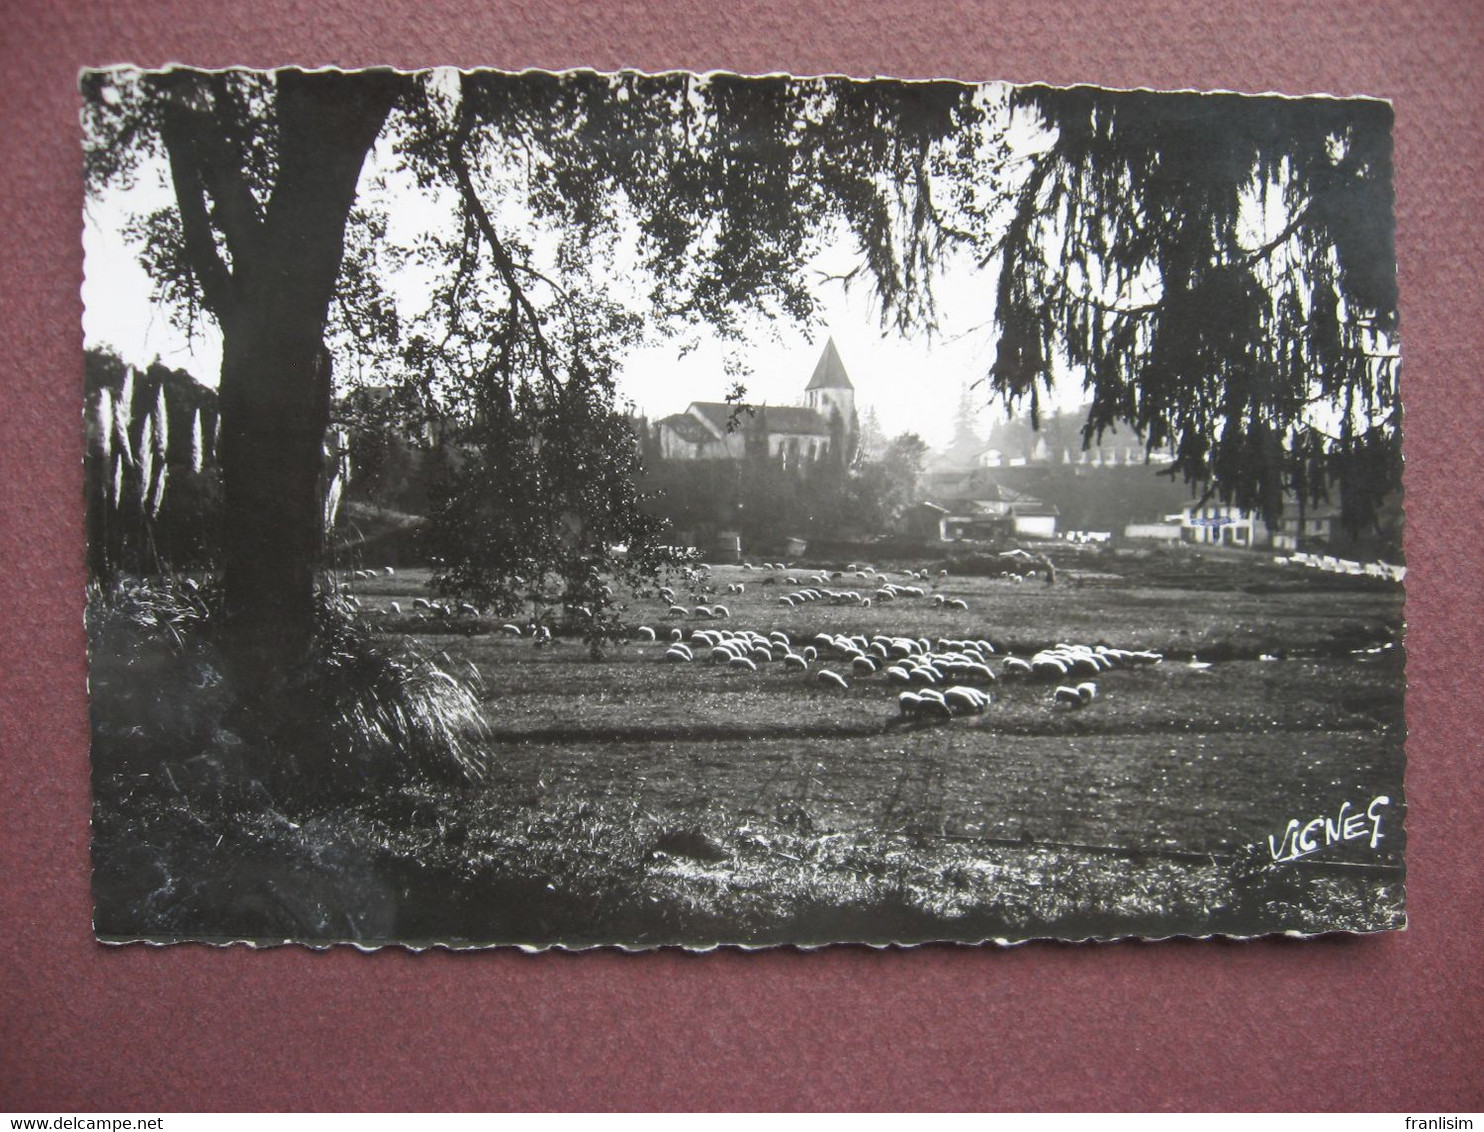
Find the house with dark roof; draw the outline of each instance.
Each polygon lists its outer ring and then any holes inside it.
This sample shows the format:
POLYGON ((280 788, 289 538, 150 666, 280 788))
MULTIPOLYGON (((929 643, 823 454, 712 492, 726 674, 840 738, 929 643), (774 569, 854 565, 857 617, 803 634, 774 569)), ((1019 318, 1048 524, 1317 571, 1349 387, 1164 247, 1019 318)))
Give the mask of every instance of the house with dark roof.
POLYGON ((666 460, 741 460, 750 453, 763 454, 790 467, 802 467, 824 458, 840 437, 849 447, 858 433, 853 387, 832 338, 826 345, 804 392, 803 406, 762 405, 745 412, 726 402, 695 401, 683 412, 663 418, 658 422, 660 453, 666 460))
POLYGON ((999 482, 993 474, 981 469, 930 473, 920 482, 942 513, 938 521, 939 537, 946 541, 965 539, 991 541, 1011 535, 1032 538, 1052 538, 1055 534, 1060 513, 1057 507, 1025 492, 1013 489, 999 482))

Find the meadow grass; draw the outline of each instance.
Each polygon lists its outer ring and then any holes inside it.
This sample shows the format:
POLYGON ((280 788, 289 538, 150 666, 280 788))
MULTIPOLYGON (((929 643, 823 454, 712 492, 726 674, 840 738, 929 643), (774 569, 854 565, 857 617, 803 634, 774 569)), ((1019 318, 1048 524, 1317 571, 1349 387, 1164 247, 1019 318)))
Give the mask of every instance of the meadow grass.
MULTIPOLYGON (((1104 674, 1098 701, 1086 711, 1055 710, 1043 685, 1000 685, 991 712, 934 727, 902 723, 879 677, 837 694, 769 667, 760 675, 661 663, 663 645, 621 642, 596 662, 571 638, 543 647, 498 633, 486 617, 394 617, 385 605, 427 592, 412 571, 353 584, 361 628, 415 647, 437 670, 471 677, 458 731, 483 776, 414 775, 332 792, 223 790, 225 773, 143 770, 137 761, 98 775, 98 931, 107 936, 595 945, 870 942, 1384 929, 1402 922, 1402 665, 1399 590, 1316 586, 1246 565, 1215 587, 1208 574, 1142 585, 1136 570, 1092 560, 1079 586, 950 577, 935 584, 971 605, 957 616, 920 603, 784 608, 758 572, 721 567, 702 579, 732 611, 726 624, 811 638, 818 631, 985 637, 1021 655, 1060 640, 1167 649, 1165 664, 1104 674), (1287 820, 1384 793, 1394 797, 1397 817, 1379 854, 1346 845, 1302 868, 1270 869, 1252 850, 1287 820), (1177 657, 1214 657, 1213 668, 1193 668, 1177 657)), ((670 628, 655 600, 621 593, 633 620, 670 628)))

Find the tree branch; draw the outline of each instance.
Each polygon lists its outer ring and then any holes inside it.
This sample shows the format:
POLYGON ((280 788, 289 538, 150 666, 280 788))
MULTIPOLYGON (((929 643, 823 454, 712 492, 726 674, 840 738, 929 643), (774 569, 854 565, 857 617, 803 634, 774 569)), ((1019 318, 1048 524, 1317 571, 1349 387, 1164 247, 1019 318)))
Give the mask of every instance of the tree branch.
POLYGON ((193 131, 192 139, 203 182, 215 205, 215 214, 235 266, 244 263, 258 245, 261 235, 261 215, 243 173, 245 155, 233 153, 227 141, 229 107, 232 99, 225 74, 218 72, 207 76, 215 105, 215 122, 208 122, 206 128, 193 131))
POLYGON ((541 327, 540 317, 516 278, 518 268, 495 230, 491 219, 478 195, 462 148, 472 130, 473 121, 461 103, 458 126, 448 146, 449 163, 464 204, 490 246, 495 265, 511 296, 511 323, 517 311, 523 315, 536 345, 536 360, 543 376, 549 383, 556 384, 556 377, 550 363, 554 352, 541 327))
POLYGON ((218 253, 213 237, 206 199, 206 193, 192 138, 194 131, 191 112, 167 94, 160 118, 160 135, 165 148, 173 180, 189 267, 197 278, 205 304, 220 324, 231 307, 236 294, 232 274, 218 253))

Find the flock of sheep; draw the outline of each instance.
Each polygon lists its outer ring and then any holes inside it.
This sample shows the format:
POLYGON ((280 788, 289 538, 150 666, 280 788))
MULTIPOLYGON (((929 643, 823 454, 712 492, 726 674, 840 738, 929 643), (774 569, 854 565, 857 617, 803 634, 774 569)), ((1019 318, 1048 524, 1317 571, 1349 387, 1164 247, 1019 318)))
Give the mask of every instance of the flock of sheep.
MULTIPOLYGON (((757 674, 772 665, 832 690, 847 691, 853 682, 873 681, 899 686, 898 713, 902 720, 947 720, 957 716, 982 714, 993 702, 989 689, 1004 680, 1052 685, 1049 701, 1054 708, 1082 709, 1098 698, 1098 684, 1090 678, 1117 667, 1160 663, 1160 653, 1062 643, 1028 657, 998 656, 988 640, 851 635, 822 632, 800 647, 781 629, 766 634, 745 628, 696 627, 689 632, 672 627, 662 661, 673 664, 708 663, 741 673, 757 674)), ((852 566, 838 573, 785 578, 786 583, 803 587, 779 598, 779 603, 790 608, 810 602, 867 606, 876 600, 930 599, 935 607, 968 611, 966 601, 929 593, 922 585, 894 583, 878 571, 852 566), (868 580, 877 586, 871 595, 830 587, 846 576, 868 580)), ((703 604, 690 609, 674 604, 674 592, 666 591, 670 617, 716 618, 730 616, 725 606, 703 604)), ((655 628, 643 625, 636 631, 641 642, 659 638, 655 628)), ((928 582, 927 571, 908 571, 911 582, 928 582)), ((744 594, 745 583, 731 583, 728 593, 744 594)), ((784 570, 784 565, 764 564, 765 568, 784 570)))
MULTIPOLYGON (((905 721, 936 721, 983 713, 993 702, 990 690, 999 683, 1021 681, 1050 688, 1049 705, 1063 709, 1083 709, 1098 698, 1097 676, 1120 666, 1158 664, 1161 654, 1099 645, 1058 644, 1026 658, 998 655, 989 640, 819 633, 808 644, 798 645, 781 629, 766 634, 745 628, 672 627, 662 661, 673 664, 707 663, 740 673, 757 674, 774 665, 785 673, 813 679, 824 690, 847 691, 853 682, 873 682, 898 687, 898 719, 905 721)), ((776 600, 790 609, 812 602, 869 607, 873 603, 918 600, 935 608, 968 612, 968 602, 929 591, 947 579, 947 571, 907 570, 899 583, 874 568, 851 565, 842 571, 790 575, 786 563, 764 563, 760 569, 779 572, 762 580, 761 585, 785 584, 796 588, 776 600), (869 593, 839 587, 861 580, 873 587, 869 593)), ((686 570, 691 606, 677 604, 675 589, 661 587, 670 619, 728 620, 731 610, 714 599, 709 566, 686 570)), ((444 603, 417 597, 408 613, 413 619, 480 615, 474 605, 444 603)), ((507 622, 499 631, 517 637, 531 636, 538 646, 551 643, 551 629, 534 623, 526 628, 507 622)), ((661 631, 643 624, 634 633, 640 642, 657 642, 661 631)), ((355 571, 356 581, 394 573, 390 566, 381 571, 355 571)), ((745 595, 746 582, 727 583, 728 595, 745 595)), ((402 617, 402 604, 392 600, 385 611, 402 617)), ((341 587, 348 601, 356 602, 348 587, 341 587)), ((759 569, 744 562, 743 571, 759 569)))

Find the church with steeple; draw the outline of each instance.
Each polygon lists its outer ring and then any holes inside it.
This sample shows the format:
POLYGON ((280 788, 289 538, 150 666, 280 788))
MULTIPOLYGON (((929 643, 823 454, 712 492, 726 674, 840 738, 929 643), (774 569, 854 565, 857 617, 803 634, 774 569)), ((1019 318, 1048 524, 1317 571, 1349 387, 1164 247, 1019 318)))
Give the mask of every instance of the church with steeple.
POLYGON ((790 467, 801 467, 823 460, 842 445, 846 460, 855 450, 859 435, 854 389, 832 338, 826 344, 803 393, 803 405, 786 406, 762 405, 733 419, 734 407, 724 402, 693 401, 684 412, 665 417, 658 422, 660 453, 667 460, 740 460, 751 454, 763 454, 790 467))

